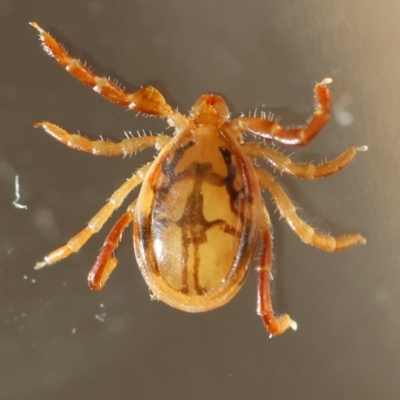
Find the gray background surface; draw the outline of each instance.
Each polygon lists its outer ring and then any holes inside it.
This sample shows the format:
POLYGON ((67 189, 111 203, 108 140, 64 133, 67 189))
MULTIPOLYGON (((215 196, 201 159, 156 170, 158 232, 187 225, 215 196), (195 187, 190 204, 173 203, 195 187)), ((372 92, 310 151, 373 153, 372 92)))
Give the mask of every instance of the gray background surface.
POLYGON ((60 0, 24 1, 0 0, 0 399, 16 399, 391 399, 400 398, 400 248, 399 244, 400 62, 399 1, 228 1, 60 0), (325 180, 306 182, 290 177, 279 178, 304 217, 313 226, 336 235, 359 231, 368 238, 368 244, 334 255, 304 245, 278 217, 267 198, 273 219, 275 240, 274 302, 277 312, 289 312, 299 324, 299 330, 270 340, 255 312, 256 272, 252 273, 238 296, 229 305, 209 313, 190 315, 152 301, 136 266, 129 232, 118 249, 119 266, 104 291, 95 294, 87 288, 86 277, 112 221, 79 254, 39 273, 32 270, 34 263, 75 234, 124 180, 155 153, 151 150, 132 158, 101 158, 71 150, 32 126, 34 121, 48 119, 73 132, 79 130, 91 137, 123 138, 123 130, 161 130, 166 126, 162 121, 141 118, 108 102, 73 79, 40 49, 36 32, 27 23, 36 20, 67 47, 71 54, 86 61, 100 75, 113 76, 131 91, 151 83, 161 90, 172 105, 185 112, 203 92, 213 92, 225 96, 234 116, 254 109, 272 111, 287 125, 305 122, 312 110, 312 90, 316 81, 332 76, 333 115, 329 125, 308 147, 296 150, 295 160, 319 162, 355 145, 369 145, 369 151, 358 155, 354 163, 339 174, 325 180), (27 211, 13 207, 15 175, 20 179, 21 203, 29 205, 27 211))

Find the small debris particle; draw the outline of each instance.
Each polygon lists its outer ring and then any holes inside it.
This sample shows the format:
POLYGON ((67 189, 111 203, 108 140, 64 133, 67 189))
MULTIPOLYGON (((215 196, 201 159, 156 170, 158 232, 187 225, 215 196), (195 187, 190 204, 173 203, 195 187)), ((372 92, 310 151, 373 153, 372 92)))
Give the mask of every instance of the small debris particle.
POLYGON ((19 203, 20 198, 19 189, 19 177, 17 174, 15 177, 15 195, 16 197, 13 203, 14 206, 19 209, 26 209, 29 208, 25 205, 19 203))
POLYGON ((95 315, 95 319, 99 320, 101 322, 105 322, 105 319, 106 313, 104 313, 100 314, 101 315, 97 314, 95 315))

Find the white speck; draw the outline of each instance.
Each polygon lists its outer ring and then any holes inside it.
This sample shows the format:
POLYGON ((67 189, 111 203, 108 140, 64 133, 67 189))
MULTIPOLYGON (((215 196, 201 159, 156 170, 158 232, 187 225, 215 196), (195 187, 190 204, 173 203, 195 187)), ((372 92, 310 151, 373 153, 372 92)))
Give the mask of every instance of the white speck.
MULTIPOLYGON (((47 45, 43 44, 43 49, 50 57, 54 57, 54 55, 52 51, 47 45)), ((41 39, 43 43, 44 39, 43 35, 40 35, 40 39, 41 39)))
POLYGON ((37 281, 34 279, 32 279, 31 282, 34 283, 37 281))
POLYGON ((27 206, 19 203, 20 198, 19 189, 19 177, 17 174, 15 177, 15 195, 16 197, 13 203, 14 206, 19 209, 27 209, 27 206))
POLYGON ((23 277, 24 280, 27 280, 28 278, 27 274, 26 276, 25 274, 23 277))
POLYGON ((71 333, 74 334, 76 333, 76 328, 73 328, 71 333))
POLYGON ((99 308, 104 308, 104 304, 102 303, 101 302, 99 306, 101 307, 99 308))
POLYGON ((99 320, 101 322, 105 322, 105 316, 108 314, 104 313, 103 314, 99 314, 101 315, 97 314, 95 315, 95 319, 99 320))

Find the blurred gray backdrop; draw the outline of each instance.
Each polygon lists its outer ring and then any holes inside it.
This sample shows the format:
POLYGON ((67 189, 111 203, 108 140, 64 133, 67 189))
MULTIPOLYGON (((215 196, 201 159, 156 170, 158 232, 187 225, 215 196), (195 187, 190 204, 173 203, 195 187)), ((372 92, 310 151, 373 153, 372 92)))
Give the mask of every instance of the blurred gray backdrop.
POLYGON ((399 1, 284 1, 84 0, 0 0, 0 399, 298 399, 400 399, 400 276, 399 215, 400 5, 399 1), (361 231, 369 243, 342 253, 329 254, 303 244, 279 218, 266 194, 274 225, 275 268, 273 290, 276 312, 289 312, 299 324, 299 330, 270 340, 256 312, 256 273, 252 272, 242 291, 229 305, 209 313, 190 315, 153 301, 136 266, 129 229, 118 250, 119 265, 103 292, 90 292, 85 279, 112 221, 84 247, 82 251, 55 266, 37 272, 32 269, 36 261, 74 235, 104 203, 111 193, 144 162, 153 158, 152 149, 132 158, 101 158, 71 150, 33 127, 34 121, 48 119, 73 132, 79 131, 91 137, 124 138, 123 131, 165 130, 164 121, 142 118, 111 104, 72 78, 44 53, 29 21, 37 21, 68 48, 71 54, 86 61, 98 74, 115 78, 131 92, 148 83, 158 87, 172 105, 185 113, 202 93, 213 92, 225 97, 234 116, 257 109, 274 112, 284 125, 302 124, 312 112, 314 83, 326 77, 332 77, 333 114, 330 123, 309 146, 296 150, 295 160, 316 163, 336 156, 350 146, 369 145, 346 170, 328 179, 311 182, 281 176, 280 181, 299 208, 300 215, 319 230, 337 235, 361 231), (28 206, 27 210, 14 207, 16 174, 20 184, 20 203, 28 206))

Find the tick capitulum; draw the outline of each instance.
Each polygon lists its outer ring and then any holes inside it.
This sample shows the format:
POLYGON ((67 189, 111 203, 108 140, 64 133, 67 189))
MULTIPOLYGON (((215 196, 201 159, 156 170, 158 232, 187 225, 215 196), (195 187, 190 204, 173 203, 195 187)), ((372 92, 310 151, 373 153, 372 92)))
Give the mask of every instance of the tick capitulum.
POLYGON ((270 218, 261 196, 262 188, 270 192, 281 215, 303 242, 327 251, 339 251, 367 241, 360 235, 354 234, 338 237, 320 234, 298 216, 295 207, 282 188, 269 172, 253 164, 252 158, 264 158, 280 172, 306 179, 326 177, 339 171, 349 164, 357 152, 366 150, 366 146, 350 148, 337 158, 317 166, 297 164, 288 157, 267 146, 264 141, 271 141, 291 146, 308 144, 329 120, 330 110, 329 77, 315 86, 316 108, 306 127, 284 129, 276 121, 263 117, 241 117, 231 120, 227 105, 219 95, 205 94, 195 103, 187 117, 172 109, 157 90, 150 86, 129 94, 108 79, 97 76, 78 60, 71 57, 64 48, 34 22, 30 24, 38 30, 43 49, 73 76, 110 101, 141 113, 165 118, 169 126, 175 129, 173 137, 158 135, 128 138, 117 143, 101 140, 93 141, 76 134, 72 134, 48 121, 37 122, 35 126, 40 127, 60 142, 74 149, 102 156, 126 156, 153 145, 159 152, 157 158, 141 168, 113 193, 109 200, 84 228, 64 245, 47 255, 42 262, 36 264, 36 269, 52 264, 78 251, 94 233, 98 232, 113 213, 136 186, 142 185, 138 199, 131 203, 109 233, 88 278, 89 286, 96 291, 101 289, 118 263, 113 254, 126 227, 132 223, 136 256, 141 273, 155 298, 183 311, 198 312, 211 310, 230 301, 243 285, 255 255, 257 243, 261 241, 261 255, 258 276, 257 311, 271 335, 281 334, 290 327, 296 330, 297 324, 286 314, 276 318, 272 308, 269 280, 272 256, 272 242, 270 218), (247 132, 263 141, 244 142, 243 134, 247 132))

